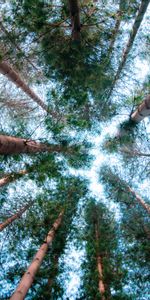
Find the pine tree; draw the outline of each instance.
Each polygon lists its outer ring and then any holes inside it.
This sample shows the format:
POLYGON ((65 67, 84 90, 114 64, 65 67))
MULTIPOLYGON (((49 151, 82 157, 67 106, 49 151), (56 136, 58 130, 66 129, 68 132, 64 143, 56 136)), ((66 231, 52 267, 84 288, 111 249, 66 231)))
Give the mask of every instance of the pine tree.
POLYGON ((124 272, 121 268, 121 257, 118 249, 117 248, 117 232, 115 222, 113 217, 102 203, 96 203, 95 199, 90 199, 86 205, 85 214, 86 225, 84 234, 86 243, 86 259, 84 265, 83 290, 87 299, 99 299, 103 300, 112 299, 124 299, 125 296, 122 291, 121 282, 123 280, 124 272), (115 294, 111 294, 111 289, 115 290, 115 294))
POLYGON ((0 223, 0 231, 4 230, 4 228, 5 228, 14 221, 22 216, 22 214, 34 203, 32 202, 31 202, 26 205, 15 214, 10 217, 7 219, 2 223, 0 223))
POLYGON ((131 241, 133 242, 133 250, 135 246, 137 253, 137 262, 139 258, 139 265, 141 261, 140 255, 144 256, 148 263, 149 240, 150 234, 148 222, 149 208, 149 204, 147 203, 129 187, 125 181, 119 178, 117 174, 113 173, 110 168, 104 167, 100 177, 102 181, 105 185, 105 191, 107 196, 116 201, 120 203, 120 207, 123 214, 122 217, 122 224, 125 236, 131 241))
POLYGON ((39 143, 35 141, 24 139, 21 138, 8 136, 0 135, 0 154, 8 155, 15 154, 25 153, 29 153, 48 152, 54 152, 59 153, 64 152, 73 153, 73 148, 70 147, 70 149, 62 146, 60 145, 50 145, 42 143, 39 143))
POLYGON ((34 277, 41 264, 46 253, 48 249, 48 247, 52 242, 55 236, 55 233, 61 224, 64 213, 63 209, 54 223, 51 230, 49 231, 47 236, 45 239, 43 244, 38 251, 35 256, 34 259, 27 270, 22 279, 20 282, 20 283, 16 290, 10 299, 12 299, 23 300, 27 293, 34 279, 34 277))

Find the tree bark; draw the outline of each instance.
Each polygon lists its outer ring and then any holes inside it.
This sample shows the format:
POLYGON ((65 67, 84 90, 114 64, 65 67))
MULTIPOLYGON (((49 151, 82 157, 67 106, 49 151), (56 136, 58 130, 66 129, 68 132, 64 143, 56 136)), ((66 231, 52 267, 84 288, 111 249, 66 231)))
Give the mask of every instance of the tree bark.
POLYGON ((23 276, 16 290, 12 296, 11 296, 10 300, 23 300, 32 284, 35 276, 37 272, 41 265, 49 246, 52 242, 55 236, 55 233, 61 224, 64 213, 64 211, 63 209, 54 223, 51 230, 49 232, 44 242, 40 248, 37 252, 33 260, 28 268, 26 272, 23 276))
POLYGON ((69 0, 69 5, 71 18, 72 32, 72 39, 75 41, 80 41, 80 32, 81 28, 80 17, 80 11, 79 4, 78 0, 69 0))
POLYGON ((145 117, 150 116, 150 93, 149 96, 148 94, 142 103, 141 103, 135 111, 136 112, 133 112, 131 116, 131 120, 137 123, 143 120, 145 117))
POLYGON ((18 212, 12 216, 2 223, 0 225, 0 231, 4 231, 2 230, 4 229, 10 224, 17 219, 21 217, 24 212, 34 203, 32 202, 29 203, 23 208, 18 212))
POLYGON ((150 206, 147 204, 145 202, 139 195, 132 190, 130 186, 127 185, 127 188, 130 193, 135 197, 138 202, 148 213, 149 215, 150 213, 150 206))
POLYGON ((46 152, 50 152, 65 153, 63 152, 72 153, 73 151, 73 147, 70 147, 66 148, 62 146, 58 145, 49 144, 39 143, 35 141, 31 140, 27 140, 22 138, 14 137, 10 136, 0 135, 0 154, 3 155, 9 155, 25 153, 30 154, 35 153, 46 152))
POLYGON ((125 65, 128 57, 128 55, 131 49, 138 31, 139 28, 144 17, 144 15, 147 9, 148 5, 150 1, 150 0, 142 0, 139 8, 138 13, 135 19, 129 39, 123 53, 123 55, 120 63, 116 74, 112 84, 112 86, 109 92, 108 97, 109 99, 110 97, 116 83, 120 77, 121 72, 125 65))
POLYGON ((2 73, 4 75, 17 86, 23 91, 32 99, 45 111, 48 113, 50 113, 50 112, 46 104, 42 101, 38 95, 37 96, 33 90, 28 87, 26 83, 22 80, 20 76, 8 63, 3 61, 4 62, 0 62, 0 73, 2 73))
MULTIPOLYGON (((105 286, 103 280, 103 271, 102 258, 98 250, 98 247, 97 248, 97 267, 99 276, 98 289, 100 293, 101 297, 101 300, 106 300, 105 295, 104 297, 105 291, 105 286)), ((98 245, 99 241, 99 236, 97 224, 95 226, 95 236, 97 244, 98 245)))
POLYGON ((9 183, 14 181, 18 178, 28 173, 28 171, 26 170, 22 170, 16 173, 9 174, 0 179, 0 187, 1 187, 9 183))

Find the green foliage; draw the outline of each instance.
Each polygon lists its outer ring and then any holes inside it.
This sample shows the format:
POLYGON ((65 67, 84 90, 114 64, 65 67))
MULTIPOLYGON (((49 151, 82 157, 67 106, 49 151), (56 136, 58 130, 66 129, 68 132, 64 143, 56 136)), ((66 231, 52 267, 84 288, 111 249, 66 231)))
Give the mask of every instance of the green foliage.
MULTIPOLYGON (((32 89, 42 96, 44 103, 48 106, 50 114, 45 114, 22 96, 20 89, 16 97, 16 90, 9 91, 6 82, 2 75, 1 88, 1 134, 27 138, 54 145, 58 145, 62 151, 58 153, 41 153, 30 155, 13 155, 9 157, 5 155, 0 158, 0 176, 7 174, 15 174, 15 181, 9 185, 3 187, 0 197, 1 215, 3 221, 25 203, 30 200, 34 200, 34 205, 20 218, 4 230, 2 234, 1 262, 2 270, 2 283, 5 289, 0 294, 1 299, 8 299, 34 256, 61 210, 65 209, 63 221, 48 252, 28 294, 26 299, 42 300, 63 298, 64 287, 60 283, 58 276, 62 274, 64 270, 59 264, 69 238, 77 237, 77 244, 81 247, 81 239, 86 249, 86 254, 82 268, 81 275, 83 282, 79 299, 95 300, 102 299, 98 289, 99 276, 97 266, 97 252, 102 257, 103 279, 106 288, 105 297, 114 300, 138 300, 146 295, 145 284, 148 280, 148 271, 149 249, 148 240, 150 232, 147 215, 127 189, 127 183, 109 168, 102 168, 101 181, 105 187, 105 192, 107 207, 110 206, 110 211, 97 199, 90 199, 88 191, 89 182, 77 176, 78 172, 83 172, 84 177, 89 176, 89 169, 93 161, 90 153, 94 152, 88 140, 95 140, 96 132, 100 133, 102 121, 105 126, 107 121, 127 108, 131 112, 143 99, 144 95, 149 93, 149 80, 148 76, 141 89, 138 79, 138 87, 134 93, 134 99, 129 94, 133 79, 133 72, 125 74, 130 76, 127 85, 124 76, 120 86, 116 90, 116 97, 111 96, 111 104, 107 100, 107 95, 113 82, 117 65, 122 55, 121 51, 128 36, 128 30, 134 21, 140 2, 139 0, 123 1, 83 1, 79 2, 81 23, 80 34, 80 42, 72 41, 72 28, 68 0, 63 0, 58 3, 41 0, 14 0, 7 3, 3 0, 0 26, 1 30, 0 61, 4 59, 9 62, 25 81, 33 85, 32 89), (80 212, 84 225, 74 224, 79 206, 79 200, 82 208, 80 212), (111 207, 112 202, 117 204, 119 217, 114 217, 111 207), (24 176, 16 175, 19 171, 25 169, 29 173, 24 176), (125 85, 126 100, 120 96, 125 85), (99 236, 97 241, 95 234, 95 224, 97 227, 99 236), (8 107, 5 100, 10 100, 8 107), (72 170, 76 176, 70 175, 72 170), (2 91, 6 86, 7 92, 2 91), (116 31, 117 21, 119 25, 116 31), (75 233, 71 235, 74 228, 75 233)), ((146 131, 129 119, 119 126, 119 134, 114 138, 106 137, 104 148, 110 152, 117 152, 124 145, 131 147, 136 143, 139 147, 139 136, 145 147, 146 131)), ((145 58, 149 49, 143 50, 149 42, 147 35, 147 30, 143 29, 143 37, 147 44, 138 38, 134 43, 135 48, 142 44, 139 57, 145 58)), ((147 165, 138 165, 138 174, 149 166, 146 160, 147 165)), ((120 159, 117 166, 121 168, 120 159)), ((111 157, 107 162, 111 165, 111 157)))
POLYGON ((101 171, 100 177, 101 181, 105 184, 105 192, 107 197, 115 201, 120 203, 120 206, 122 214, 122 225, 123 233, 125 237, 131 244, 131 252, 134 253, 133 259, 141 265, 144 265, 146 260, 148 264, 149 258, 149 237, 150 231, 148 219, 148 213, 144 209, 139 203, 134 195, 128 190, 128 186, 126 182, 119 178, 118 174, 111 172, 113 171, 105 165, 101 171))
POLYGON ((83 266, 84 272, 83 282, 84 290, 87 299, 101 299, 102 295, 99 294, 98 288, 99 278, 97 262, 97 257, 100 256, 101 257, 102 271, 103 275, 102 279, 106 289, 105 293, 105 297, 110 297, 110 289, 115 290, 114 295, 115 296, 111 295, 111 299, 116 299, 117 295, 121 292, 122 288, 121 283, 125 275, 125 271, 121 265, 121 255, 117 248, 117 227, 114 221, 113 217, 102 203, 96 203, 96 200, 91 199, 86 206, 85 213, 86 226, 85 227, 84 238, 86 242, 86 259, 83 266))

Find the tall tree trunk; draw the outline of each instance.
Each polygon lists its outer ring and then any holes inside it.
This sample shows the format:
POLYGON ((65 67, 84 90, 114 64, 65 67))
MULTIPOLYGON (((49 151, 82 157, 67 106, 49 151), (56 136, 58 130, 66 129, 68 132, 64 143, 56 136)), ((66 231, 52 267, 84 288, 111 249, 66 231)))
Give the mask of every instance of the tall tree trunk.
POLYGON ((9 184, 9 183, 14 181, 19 178, 28 173, 28 171, 26 170, 22 170, 16 173, 13 173, 6 175, 2 178, 0 178, 0 187, 5 186, 3 185, 9 184))
POLYGON ((106 300, 105 295, 104 297, 105 291, 105 286, 103 280, 103 271, 102 258, 100 254, 98 248, 99 240, 99 236, 98 227, 96 223, 95 228, 95 236, 97 247, 97 266, 99 277, 98 288, 101 296, 101 300, 106 300))
POLYGON ((69 5, 71 18, 72 32, 72 37, 74 41, 80 41, 80 32, 81 28, 80 17, 80 11, 79 4, 78 0, 69 0, 69 5))
POLYGON ((52 242, 55 236, 55 233, 61 224, 64 213, 64 211, 63 209, 54 223, 51 230, 49 232, 44 242, 36 254, 33 260, 28 268, 26 272, 23 276, 16 290, 10 299, 11 300, 23 300, 32 284, 35 276, 37 272, 41 265, 49 246, 52 242))
POLYGON ((53 112, 50 111, 47 106, 33 90, 28 87, 26 83, 22 80, 20 76, 8 63, 3 61, 4 62, 0 62, 0 73, 2 73, 4 75, 17 86, 23 91, 32 99, 45 111, 55 117, 57 117, 57 113, 53 112))
POLYGON ((141 103, 135 111, 136 112, 133 112, 131 116, 131 120, 137 123, 143 120, 145 117, 150 116, 150 93, 149 96, 148 94, 142 103, 141 103))
POLYGON ((110 43, 110 45, 108 51, 108 61, 112 53, 116 39, 116 37, 117 37, 121 22, 122 11, 121 13, 120 9, 117 13, 116 19, 116 23, 114 28, 112 37, 110 43))
POLYGON ((125 48, 123 52, 123 55, 120 63, 116 74, 114 79, 110 90, 108 95, 108 99, 110 97, 112 92, 114 88, 116 83, 120 77, 121 72, 124 67, 128 57, 128 55, 131 49, 138 31, 139 28, 144 17, 144 15, 147 9, 148 5, 150 1, 150 0, 142 0, 139 8, 138 13, 135 19, 129 39, 125 48))
POLYGON ((127 188, 129 192, 133 195, 141 206, 150 214, 150 206, 147 204, 145 202, 139 195, 132 190, 130 186, 127 185, 127 188))
POLYGON ((32 201, 30 202, 25 206, 21 209, 19 209, 21 210, 6 220, 2 223, 0 225, 0 231, 2 231, 4 229, 10 224, 17 219, 21 217, 24 212, 30 207, 34 204, 33 203, 32 201))
POLYGON ((10 136, 0 135, 0 154, 7 155, 17 154, 26 153, 30 154, 34 153, 45 152, 53 152, 64 153, 62 152, 72 153, 73 149, 73 147, 70 147, 66 148, 62 146, 58 145, 39 143, 35 141, 31 140, 27 140, 22 138, 14 137, 10 136))

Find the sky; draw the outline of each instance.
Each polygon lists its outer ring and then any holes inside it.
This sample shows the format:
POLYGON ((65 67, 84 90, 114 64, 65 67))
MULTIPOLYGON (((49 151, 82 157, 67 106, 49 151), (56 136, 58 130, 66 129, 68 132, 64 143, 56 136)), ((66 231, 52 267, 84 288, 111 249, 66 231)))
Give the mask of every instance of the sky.
MULTIPOLYGON (((123 116, 118 119, 118 115, 108 126, 104 125, 101 130, 101 134, 95 137, 91 137, 94 145, 94 149, 92 149, 92 153, 95 157, 91 169, 87 171, 80 170, 79 172, 71 170, 72 173, 77 173, 86 176, 90 179, 90 187, 91 193, 98 199, 100 199, 106 203, 105 199, 102 185, 98 181, 98 176, 100 168, 103 163, 109 159, 100 149, 106 135, 109 134, 114 135, 117 131, 117 125, 124 119, 129 117, 127 116, 123 116)), ((66 251, 63 259, 62 260, 62 264, 64 261, 67 277, 69 278, 66 284, 66 293, 64 296, 64 300, 69 296, 69 300, 74 300, 76 296, 75 296, 80 286, 80 267, 83 257, 85 257, 85 253, 84 249, 78 250, 70 243, 69 239, 66 247, 66 251), (70 248, 72 249, 70 253, 70 248)), ((136 69, 135 73, 137 82, 142 82, 149 71, 149 65, 146 60, 142 60, 137 57, 134 62, 135 68, 136 69)), ((34 87, 35 91, 41 95, 44 100, 45 96, 45 86, 43 83, 41 87, 34 87)), ((149 189, 149 183, 147 180, 138 187, 141 191, 149 189)), ((131 95, 135 88, 134 84, 138 84, 133 82, 128 90, 127 94, 131 95)), ((114 165, 117 161, 113 154, 109 162, 114 165)), ((41 136, 41 128, 38 128, 35 137, 41 136)), ((10 186, 9 191, 9 197, 13 196, 14 191, 10 186)), ((33 183, 29 181, 28 184, 30 188, 34 190, 34 187, 31 187, 33 183)), ((0 80, 5 78, 1 74, 0 76, 0 80)), ((5 118, 5 116, 1 116, 2 117, 1 121, 3 124, 3 117, 5 118)), ((111 209, 115 210, 112 204, 111 209)), ((144 21, 142 26, 144 26, 144 21)), ((9 126, 9 123, 6 125, 9 126)))

